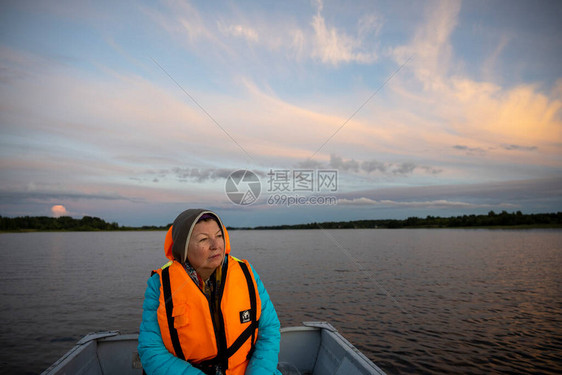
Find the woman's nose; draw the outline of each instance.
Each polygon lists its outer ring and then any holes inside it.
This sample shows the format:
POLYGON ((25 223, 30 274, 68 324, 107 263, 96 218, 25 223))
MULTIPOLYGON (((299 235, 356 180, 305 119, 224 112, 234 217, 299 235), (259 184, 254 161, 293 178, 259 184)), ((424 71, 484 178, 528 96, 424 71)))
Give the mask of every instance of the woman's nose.
POLYGON ((215 249, 219 247, 219 241, 222 239, 218 238, 212 238, 210 244, 211 249, 215 249))

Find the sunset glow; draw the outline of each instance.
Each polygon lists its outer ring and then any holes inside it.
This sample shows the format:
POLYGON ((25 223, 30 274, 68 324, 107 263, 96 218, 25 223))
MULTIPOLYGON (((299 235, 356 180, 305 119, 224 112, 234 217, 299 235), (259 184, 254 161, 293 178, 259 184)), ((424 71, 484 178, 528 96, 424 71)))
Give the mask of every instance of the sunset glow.
POLYGON ((1 191, 0 214, 4 216, 43 215, 96 216, 125 225, 166 224, 185 208, 193 206, 217 209, 228 220, 246 225, 296 223, 314 221, 482 213, 497 211, 549 212, 562 210, 562 30, 559 25, 562 6, 559 2, 494 1, 355 2, 351 4, 336 1, 290 2, 284 7, 258 2, 230 3, 226 5, 163 1, 153 2, 84 2, 78 1, 10 2, 0 14, 1 191), (339 175, 336 207, 269 207, 264 197, 249 207, 233 205, 225 196, 225 178, 236 169, 250 169, 260 176, 264 190, 270 170, 337 169, 339 175))

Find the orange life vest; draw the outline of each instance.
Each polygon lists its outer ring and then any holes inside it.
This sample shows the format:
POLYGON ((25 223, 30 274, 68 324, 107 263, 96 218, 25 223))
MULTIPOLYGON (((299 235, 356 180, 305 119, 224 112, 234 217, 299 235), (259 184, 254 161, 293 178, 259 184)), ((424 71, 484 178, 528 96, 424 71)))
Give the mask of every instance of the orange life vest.
POLYGON ((222 275, 219 317, 216 331, 213 324, 213 314, 211 310, 211 302, 189 276, 183 266, 175 260, 155 272, 160 275, 160 303, 157 315, 163 341, 167 349, 176 356, 187 361, 204 371, 219 365, 226 374, 244 374, 257 339, 258 323, 261 313, 261 303, 254 277, 248 262, 228 255, 226 269, 222 275))

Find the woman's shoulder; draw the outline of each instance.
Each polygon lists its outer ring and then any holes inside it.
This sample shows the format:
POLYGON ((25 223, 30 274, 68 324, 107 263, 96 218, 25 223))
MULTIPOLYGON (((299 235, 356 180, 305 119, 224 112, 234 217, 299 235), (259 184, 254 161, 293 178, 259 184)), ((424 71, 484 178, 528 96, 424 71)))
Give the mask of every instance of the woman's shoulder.
POLYGON ((230 254, 229 253, 227 257, 226 258, 228 262, 229 257, 231 262, 239 262, 248 265, 257 283, 260 283, 261 281, 258 274, 255 269, 253 265, 247 260, 238 258, 230 254))
POLYGON ((147 281, 147 292, 149 289, 155 291, 159 291, 160 287, 160 277, 157 272, 153 272, 147 281))

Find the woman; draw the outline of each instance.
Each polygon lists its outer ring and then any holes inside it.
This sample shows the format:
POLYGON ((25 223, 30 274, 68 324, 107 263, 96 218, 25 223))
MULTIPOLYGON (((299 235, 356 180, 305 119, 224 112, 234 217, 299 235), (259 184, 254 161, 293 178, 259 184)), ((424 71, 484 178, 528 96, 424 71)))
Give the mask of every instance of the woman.
POLYGON ((227 232, 218 216, 211 211, 200 209, 190 209, 183 212, 176 218, 165 239, 165 254, 171 261, 160 269, 153 272, 146 290, 138 349, 143 367, 147 374, 279 374, 277 369, 280 335, 280 324, 275 310, 259 277, 247 261, 229 256, 230 246, 227 232))

